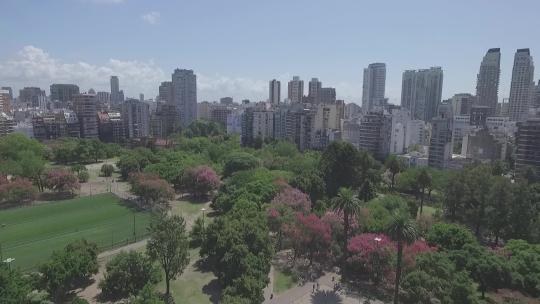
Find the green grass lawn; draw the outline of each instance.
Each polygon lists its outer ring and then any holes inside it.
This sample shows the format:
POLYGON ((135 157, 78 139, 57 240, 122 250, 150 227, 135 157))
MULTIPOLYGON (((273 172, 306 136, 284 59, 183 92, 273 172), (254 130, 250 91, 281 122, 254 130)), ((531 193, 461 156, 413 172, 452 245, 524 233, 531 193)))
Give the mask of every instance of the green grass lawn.
POLYGON ((274 282, 273 289, 274 293, 278 294, 292 288, 296 283, 296 282, 291 274, 277 269, 274 269, 274 282))
POLYGON ((133 227, 135 214, 135 231, 138 236, 142 236, 146 231, 150 218, 149 213, 136 212, 122 205, 120 199, 109 193, 41 204, 32 206, 0 211, 0 242, 3 258, 10 257, 16 258, 13 266, 26 270, 34 269, 49 258, 53 250, 61 249, 67 244, 72 241, 83 238, 96 243, 102 250, 122 242, 133 241, 133 227))
MULTIPOLYGON (((216 278, 212 272, 208 271, 202 271, 198 269, 194 265, 190 265, 180 277, 170 282, 171 293, 176 303, 205 304, 211 304, 212 293, 215 297, 219 297, 220 290, 216 283, 216 278)), ((200 259, 199 252, 199 248, 190 250, 190 257, 191 261, 196 261, 200 259)), ((159 290, 165 291, 165 283, 163 279, 159 284, 159 290)))
POLYGON ((183 200, 179 202, 175 202, 171 204, 171 213, 174 214, 182 215, 186 217, 197 217, 202 214, 201 208, 203 208, 205 204, 201 202, 197 202, 189 200, 183 200))

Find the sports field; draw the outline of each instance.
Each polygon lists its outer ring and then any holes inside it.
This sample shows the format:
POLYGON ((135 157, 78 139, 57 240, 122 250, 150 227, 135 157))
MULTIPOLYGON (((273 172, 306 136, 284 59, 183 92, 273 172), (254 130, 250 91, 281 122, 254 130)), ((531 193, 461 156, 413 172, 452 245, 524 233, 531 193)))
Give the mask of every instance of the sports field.
POLYGON ((70 242, 82 238, 97 243, 101 250, 125 244, 134 240, 134 230, 138 239, 144 235, 150 219, 150 213, 137 212, 121 204, 121 200, 114 195, 106 193, 97 195, 56 202, 44 203, 32 206, 0 211, 0 243, 3 259, 10 257, 15 258, 12 266, 27 270, 34 269, 49 258, 53 250, 61 249, 70 242))

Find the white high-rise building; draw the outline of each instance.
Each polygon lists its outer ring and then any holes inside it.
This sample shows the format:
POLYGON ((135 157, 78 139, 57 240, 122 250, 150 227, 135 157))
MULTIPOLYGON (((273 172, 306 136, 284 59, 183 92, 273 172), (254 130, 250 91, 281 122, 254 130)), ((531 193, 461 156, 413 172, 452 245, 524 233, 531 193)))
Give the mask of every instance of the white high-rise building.
POLYGON ((197 83, 196 76, 192 70, 180 69, 176 69, 172 75, 173 101, 180 115, 180 123, 182 127, 186 127, 197 119, 197 83))
POLYGON ((363 84, 362 107, 365 113, 373 110, 375 108, 384 106, 385 96, 386 67, 385 63, 373 63, 368 66, 369 67, 364 69, 363 78, 363 84))
POLYGON ((403 73, 402 86, 401 106, 410 110, 412 119, 420 119, 427 122, 437 115, 438 106, 441 102, 442 95, 443 75, 443 70, 439 67, 433 67, 429 69, 415 70, 408 70, 403 73))
POLYGON ((281 98, 280 81, 274 79, 269 82, 269 102, 273 105, 279 105, 281 101, 280 96, 281 98))
POLYGON ((498 91, 500 75, 500 62, 501 54, 499 48, 493 48, 488 50, 481 63, 479 72, 477 76, 476 97, 476 105, 485 106, 489 107, 488 115, 495 115, 498 101, 498 91))
POLYGON ((509 103, 509 112, 511 120, 521 122, 527 120, 530 106, 531 107, 535 89, 534 80, 534 64, 533 59, 528 48, 524 49, 518 49, 515 54, 512 75, 509 103))
POLYGON ((401 154, 406 152, 406 140, 407 126, 410 119, 410 114, 408 110, 404 109, 392 109, 391 113, 392 125, 391 129, 390 148, 390 154, 401 154))
POLYGON ((304 91, 304 84, 303 80, 300 80, 299 76, 293 76, 293 80, 289 81, 288 84, 288 98, 291 103, 300 102, 301 102, 303 97, 304 91))

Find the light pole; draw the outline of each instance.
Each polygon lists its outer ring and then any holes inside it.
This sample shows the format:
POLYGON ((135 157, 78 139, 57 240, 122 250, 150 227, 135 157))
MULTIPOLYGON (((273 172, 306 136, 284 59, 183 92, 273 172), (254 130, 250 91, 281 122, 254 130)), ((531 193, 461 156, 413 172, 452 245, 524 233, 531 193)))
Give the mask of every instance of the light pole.
POLYGON ((205 209, 204 207, 200 209, 202 212, 203 224, 202 222, 203 233, 204 231, 205 227, 204 229, 205 219, 205 215, 206 207, 205 209))
POLYGON ((374 239, 376 246, 376 248, 373 259, 373 266, 374 276, 377 283, 378 283, 379 277, 379 245, 382 240, 383 239, 379 237, 375 237, 374 239))

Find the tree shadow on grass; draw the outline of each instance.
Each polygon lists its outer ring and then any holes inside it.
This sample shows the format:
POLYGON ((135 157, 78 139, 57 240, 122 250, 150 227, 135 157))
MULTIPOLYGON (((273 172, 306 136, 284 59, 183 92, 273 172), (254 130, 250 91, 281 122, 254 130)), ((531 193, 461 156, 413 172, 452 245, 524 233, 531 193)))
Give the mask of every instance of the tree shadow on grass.
POLYGON ((339 295, 333 291, 319 291, 317 292, 311 296, 311 303, 314 304, 339 304, 343 303, 343 301, 340 295, 339 295))
POLYGON ((209 284, 204 285, 202 289, 203 293, 210 296, 210 301, 215 304, 220 302, 219 301, 219 300, 221 292, 221 287, 217 279, 213 279, 213 280, 208 283, 209 284))

